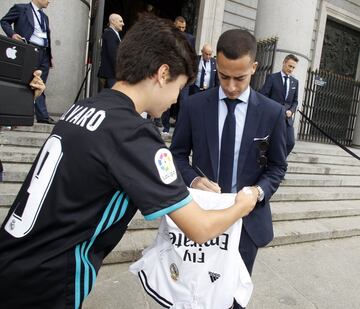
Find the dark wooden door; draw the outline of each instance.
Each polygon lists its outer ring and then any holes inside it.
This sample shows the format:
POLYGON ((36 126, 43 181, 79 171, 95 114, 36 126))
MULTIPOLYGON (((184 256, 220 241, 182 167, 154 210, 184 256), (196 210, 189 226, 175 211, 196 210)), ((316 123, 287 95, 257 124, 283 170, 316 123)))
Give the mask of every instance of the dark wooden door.
POLYGON ((360 48, 360 32, 343 25, 337 22, 328 19, 326 25, 325 33, 322 52, 320 65, 320 69, 351 78, 355 80, 359 58, 360 48))

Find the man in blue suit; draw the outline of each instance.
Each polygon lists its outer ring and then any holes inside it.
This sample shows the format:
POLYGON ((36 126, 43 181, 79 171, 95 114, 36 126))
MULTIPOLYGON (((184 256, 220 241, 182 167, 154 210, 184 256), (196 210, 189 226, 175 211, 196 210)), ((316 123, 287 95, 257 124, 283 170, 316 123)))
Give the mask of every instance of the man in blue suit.
MULTIPOLYGON (((234 29, 225 32, 220 36, 217 46, 217 68, 220 86, 190 96, 183 104, 180 109, 179 119, 174 134, 171 149, 176 163, 186 184, 191 187, 211 191, 236 192, 245 186, 256 186, 258 193, 258 203, 252 212, 247 216, 243 218, 243 226, 239 250, 250 274, 251 274, 258 248, 267 245, 273 238, 273 228, 269 200, 275 192, 284 176, 287 168, 286 155, 284 110, 282 106, 251 89, 249 85, 251 77, 254 73, 257 65, 255 61, 256 51, 256 39, 246 30, 234 29), (192 165, 188 160, 192 151, 192 165), (228 129, 232 127, 233 133, 228 129)), ((234 303, 235 308, 241 308, 238 304, 234 303)))
POLYGON ((111 14, 109 17, 109 27, 105 29, 102 38, 101 61, 100 67, 98 73, 98 77, 105 79, 105 88, 111 88, 115 84, 116 80, 115 71, 117 50, 119 45, 121 41, 119 33, 122 29, 124 25, 123 19, 120 15, 116 14, 111 14))
POLYGON ((216 87, 218 83, 216 68, 216 62, 212 55, 212 47, 208 44, 206 42, 201 50, 201 55, 198 56, 198 70, 196 79, 193 85, 191 85, 189 91, 189 95, 211 88, 216 87))
POLYGON ((266 96, 274 100, 284 106, 285 109, 287 138, 286 143, 287 151, 287 155, 289 155, 293 148, 295 144, 295 140, 293 124, 294 122, 294 117, 298 103, 298 80, 291 75, 296 67, 299 60, 294 54, 290 54, 285 57, 283 62, 281 71, 267 76, 266 80, 260 92, 266 96))
MULTIPOLYGON (((42 81, 46 82, 49 72, 49 70, 52 65, 51 40, 48 16, 42 11, 49 5, 49 0, 32 0, 32 2, 27 4, 15 4, 0 21, 1 26, 7 36, 17 40, 22 40, 37 47, 39 51, 39 58, 38 67, 36 67, 42 71, 42 81)), ((42 123, 55 124, 55 121, 49 116, 46 105, 44 92, 35 102, 35 111, 37 122, 42 123)))

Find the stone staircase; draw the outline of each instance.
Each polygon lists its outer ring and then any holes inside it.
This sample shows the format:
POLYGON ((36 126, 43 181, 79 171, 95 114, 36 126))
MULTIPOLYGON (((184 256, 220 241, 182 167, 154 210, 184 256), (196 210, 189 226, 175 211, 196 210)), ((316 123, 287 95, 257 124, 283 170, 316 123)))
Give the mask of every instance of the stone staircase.
MULTIPOLYGON (((296 243, 354 236, 360 235, 360 162, 336 146, 303 142, 297 142, 293 152, 288 159, 289 164, 286 178, 277 192, 272 199, 272 207, 275 235, 273 242, 268 246, 275 246, 296 243)), ((32 127, 18 127, 12 131, 5 131, 0 134, 0 157, 4 166, 4 182, 0 184, 0 221, 2 222, 24 179, 43 142, 52 130, 52 126, 44 124, 36 124, 32 127)), ((140 257, 142 249, 151 244, 156 234, 159 221, 144 221, 141 215, 137 213, 123 239, 106 259, 104 263, 119 263, 131 261, 140 257)), ((351 149, 359 155, 360 149, 351 149)))

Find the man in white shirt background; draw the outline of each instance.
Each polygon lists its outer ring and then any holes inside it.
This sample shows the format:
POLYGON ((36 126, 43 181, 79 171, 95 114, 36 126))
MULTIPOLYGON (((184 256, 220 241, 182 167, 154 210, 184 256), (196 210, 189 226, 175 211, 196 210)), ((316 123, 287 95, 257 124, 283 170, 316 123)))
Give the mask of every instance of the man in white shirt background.
MULTIPOLYGON (((1 27, 8 37, 28 43, 37 47, 39 51, 39 59, 37 69, 42 70, 42 80, 46 83, 50 67, 52 67, 51 38, 49 24, 49 17, 42 11, 49 5, 49 0, 33 0, 29 3, 25 4, 15 4, 0 21, 1 27)), ((43 94, 35 100, 35 111, 37 122, 51 124, 55 124, 55 121, 49 116, 46 105, 45 94, 43 94)))
POLYGON ((216 60, 212 56, 213 51, 211 45, 205 42, 201 50, 201 55, 198 56, 198 71, 196 79, 194 84, 190 86, 189 95, 194 94, 198 92, 203 91, 210 88, 218 86, 218 81, 216 67, 216 60))

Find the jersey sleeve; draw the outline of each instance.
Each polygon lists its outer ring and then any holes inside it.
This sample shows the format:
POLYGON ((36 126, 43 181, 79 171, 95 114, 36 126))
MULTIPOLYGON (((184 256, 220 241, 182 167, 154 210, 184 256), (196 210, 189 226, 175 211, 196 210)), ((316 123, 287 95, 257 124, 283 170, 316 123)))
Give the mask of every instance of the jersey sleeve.
POLYGON ((144 123, 134 129, 119 141, 118 150, 111 160, 110 171, 115 178, 121 188, 127 193, 131 200, 147 220, 152 220, 162 216, 180 208, 186 205, 191 201, 191 197, 183 181, 181 176, 174 163, 171 153, 164 143, 156 128, 149 123, 144 123))

